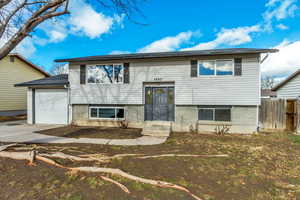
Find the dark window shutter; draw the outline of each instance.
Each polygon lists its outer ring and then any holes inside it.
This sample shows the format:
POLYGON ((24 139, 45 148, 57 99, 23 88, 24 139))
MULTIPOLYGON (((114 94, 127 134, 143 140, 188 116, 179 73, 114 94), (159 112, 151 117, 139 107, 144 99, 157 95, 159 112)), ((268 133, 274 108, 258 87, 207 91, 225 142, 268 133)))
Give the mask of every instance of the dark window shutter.
POLYGON ((237 76, 241 76, 242 74, 242 58, 235 58, 234 61, 234 75, 237 76))
POLYGON ((197 77, 197 70, 198 72, 197 67, 198 67, 197 64, 198 63, 197 60, 191 60, 191 77, 197 77))
POLYGON ((129 68, 130 64, 128 63, 124 63, 124 82, 125 84, 129 84, 130 80, 130 72, 129 68))
POLYGON ((80 84, 86 84, 86 65, 80 65, 80 84))

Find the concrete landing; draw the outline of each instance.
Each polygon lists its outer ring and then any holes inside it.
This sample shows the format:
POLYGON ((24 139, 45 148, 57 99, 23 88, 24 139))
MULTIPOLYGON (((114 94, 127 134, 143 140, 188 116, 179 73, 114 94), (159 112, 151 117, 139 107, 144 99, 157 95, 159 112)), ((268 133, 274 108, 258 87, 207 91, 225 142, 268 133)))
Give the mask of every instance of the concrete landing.
POLYGON ((141 145, 155 145, 164 143, 167 139, 167 137, 147 136, 143 136, 138 138, 132 139, 108 139, 86 138, 71 138, 51 136, 42 134, 35 132, 37 131, 59 127, 62 125, 31 125, 13 122, 7 123, 0 123, 0 142, 26 143, 54 143, 52 144, 61 143, 59 144, 66 143, 80 143, 93 144, 116 145, 128 146, 141 145))
POLYGON ((145 122, 145 125, 142 132, 142 135, 152 136, 161 137, 168 137, 170 135, 171 131, 171 122, 157 121, 153 121, 149 122, 145 122))

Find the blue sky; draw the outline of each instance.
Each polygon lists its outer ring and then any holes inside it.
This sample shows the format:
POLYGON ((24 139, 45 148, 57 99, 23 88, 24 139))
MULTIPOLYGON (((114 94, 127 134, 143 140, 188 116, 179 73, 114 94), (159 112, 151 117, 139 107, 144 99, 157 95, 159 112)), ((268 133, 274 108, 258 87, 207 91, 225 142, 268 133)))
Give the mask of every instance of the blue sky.
POLYGON ((179 0, 149 0, 140 6, 145 18, 137 15, 134 19, 148 25, 137 25, 123 16, 99 8, 84 0, 73 0, 71 4, 71 16, 66 16, 53 21, 48 21, 36 29, 31 38, 28 38, 16 49, 32 61, 48 70, 53 67, 53 59, 116 53, 191 50, 232 47, 277 48, 282 50, 279 54, 270 56, 263 66, 262 70, 264 74, 280 77, 286 76, 300 67, 300 60, 297 55, 296 51, 300 52, 300 16, 298 0, 246 0, 242 1, 234 0, 212 0, 208 1, 190 0, 183 1, 179 0))

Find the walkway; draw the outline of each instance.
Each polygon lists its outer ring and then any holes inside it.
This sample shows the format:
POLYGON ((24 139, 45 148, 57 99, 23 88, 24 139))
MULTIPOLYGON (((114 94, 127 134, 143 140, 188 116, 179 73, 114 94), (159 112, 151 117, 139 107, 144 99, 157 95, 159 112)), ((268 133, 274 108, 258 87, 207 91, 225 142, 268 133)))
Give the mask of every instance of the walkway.
POLYGON ((0 142, 28 143, 70 143, 83 143, 94 144, 117 145, 129 146, 138 145, 155 145, 164 143, 167 139, 167 137, 162 137, 144 136, 134 139, 109 139, 77 138, 69 138, 52 136, 36 133, 36 131, 60 127, 59 125, 28 125, 23 122, 17 121, 12 122, 0 123, 0 142))

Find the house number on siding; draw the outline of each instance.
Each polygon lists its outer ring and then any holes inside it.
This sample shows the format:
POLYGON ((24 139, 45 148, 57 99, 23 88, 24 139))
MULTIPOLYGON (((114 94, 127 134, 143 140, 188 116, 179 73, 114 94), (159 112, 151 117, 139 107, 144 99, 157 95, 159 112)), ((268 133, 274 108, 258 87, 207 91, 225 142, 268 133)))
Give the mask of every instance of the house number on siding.
POLYGON ((155 76, 154 81, 161 81, 163 79, 161 78, 156 77, 155 76))

